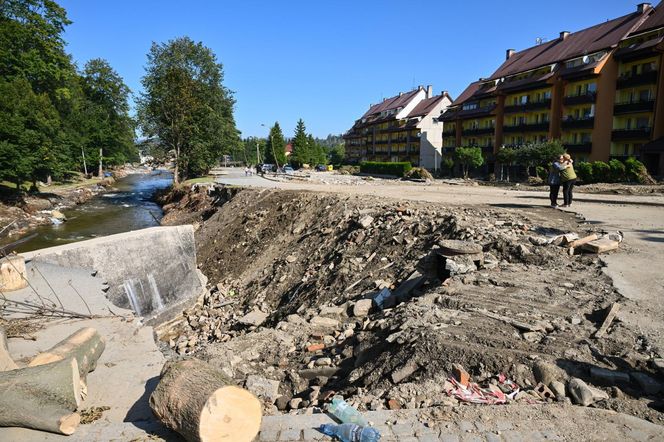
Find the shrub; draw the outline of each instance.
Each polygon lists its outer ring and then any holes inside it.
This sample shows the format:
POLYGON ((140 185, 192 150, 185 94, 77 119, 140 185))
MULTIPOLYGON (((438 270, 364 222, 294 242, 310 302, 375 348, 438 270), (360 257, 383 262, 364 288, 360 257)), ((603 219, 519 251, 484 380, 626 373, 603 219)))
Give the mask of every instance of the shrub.
POLYGON ((583 162, 578 164, 575 168, 576 173, 579 178, 583 183, 588 184, 593 183, 593 168, 591 164, 587 162, 583 162))
POLYGON ((416 168, 413 168, 404 175, 405 177, 413 179, 420 179, 431 180, 434 178, 433 177, 429 171, 423 168, 418 167, 414 167, 416 168))
POLYGON ((614 159, 609 161, 609 170, 610 168, 609 174, 611 182, 622 182, 626 180, 626 171, 625 164, 618 160, 614 159))
POLYGON ((654 184, 655 180, 650 176, 644 164, 632 157, 629 157, 625 162, 625 174, 628 181, 633 181, 637 182, 641 184, 654 184))
POLYGON ((596 161, 592 163, 592 174, 593 182, 600 183, 606 183, 611 181, 610 172, 610 168, 608 164, 604 162, 600 161, 596 161))
POLYGON ((457 160, 462 166, 463 170, 464 178, 468 178, 469 168, 475 168, 480 167, 484 162, 484 157, 483 159, 481 148, 477 147, 460 147, 455 150, 455 156, 457 160))
POLYGON ((548 177, 548 171, 545 167, 539 166, 537 166, 536 169, 537 178, 538 176, 541 180, 546 181, 548 177))
POLYGON ((370 174, 391 175, 401 177, 402 177, 410 170, 413 168, 410 162, 364 162, 360 164, 360 172, 370 174))

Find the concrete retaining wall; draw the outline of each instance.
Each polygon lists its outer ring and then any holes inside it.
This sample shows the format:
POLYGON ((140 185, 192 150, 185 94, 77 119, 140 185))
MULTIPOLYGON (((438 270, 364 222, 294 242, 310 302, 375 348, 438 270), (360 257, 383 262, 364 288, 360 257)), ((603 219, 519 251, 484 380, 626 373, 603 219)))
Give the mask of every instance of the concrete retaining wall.
POLYGON ((168 227, 156 227, 123 233, 35 251, 23 254, 27 260, 57 264, 62 266, 87 268, 95 271, 110 285, 106 296, 117 306, 133 310, 137 315, 145 317, 147 322, 156 323, 169 319, 187 306, 193 304, 205 289, 205 278, 196 267, 196 252, 193 227, 189 225, 168 227))

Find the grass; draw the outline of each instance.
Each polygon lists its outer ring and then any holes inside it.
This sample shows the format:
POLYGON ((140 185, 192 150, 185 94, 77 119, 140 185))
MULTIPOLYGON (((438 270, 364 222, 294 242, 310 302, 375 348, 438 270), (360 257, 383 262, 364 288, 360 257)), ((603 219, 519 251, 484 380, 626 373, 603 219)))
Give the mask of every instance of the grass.
MULTIPOLYGON (((39 192, 49 192, 61 190, 66 190, 98 184, 102 180, 94 176, 93 178, 74 181, 62 182, 55 182, 50 186, 39 186, 39 192)), ((0 182, 0 192, 16 192, 16 183, 5 180, 0 182)), ((32 185, 31 181, 24 181, 21 187, 25 191, 29 191, 32 185)))
POLYGON ((214 177, 209 175, 208 176, 189 179, 181 183, 183 185, 190 185, 200 183, 214 183, 214 177))

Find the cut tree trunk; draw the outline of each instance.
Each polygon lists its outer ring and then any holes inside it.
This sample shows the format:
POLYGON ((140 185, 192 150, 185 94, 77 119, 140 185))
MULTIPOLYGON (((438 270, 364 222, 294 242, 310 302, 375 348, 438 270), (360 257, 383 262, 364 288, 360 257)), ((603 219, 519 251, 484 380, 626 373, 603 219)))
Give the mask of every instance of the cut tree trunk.
POLYGON ((0 426, 8 426, 23 427, 69 435, 74 432, 80 421, 80 414, 73 412, 80 406, 80 380, 79 371, 76 359, 71 358, 40 366, 17 369, 0 373, 0 426))
POLYGON ((207 363, 194 359, 182 361, 167 362, 162 370, 160 382, 150 397, 150 406, 157 417, 167 426, 182 435, 187 441, 194 442, 226 441, 239 442, 251 442, 259 431, 261 420, 261 403, 252 393, 234 385, 227 376, 207 363))
POLYGON ((14 361, 9 354, 6 335, 5 329, 2 327, 0 327, 0 372, 4 371, 13 370, 18 368, 14 361))
POLYGON ((98 333, 95 328, 80 328, 79 330, 47 351, 39 354, 32 359, 28 366, 31 367, 42 365, 72 357, 76 359, 78 365, 80 377, 85 380, 88 373, 94 371, 97 361, 105 349, 105 339, 98 333))

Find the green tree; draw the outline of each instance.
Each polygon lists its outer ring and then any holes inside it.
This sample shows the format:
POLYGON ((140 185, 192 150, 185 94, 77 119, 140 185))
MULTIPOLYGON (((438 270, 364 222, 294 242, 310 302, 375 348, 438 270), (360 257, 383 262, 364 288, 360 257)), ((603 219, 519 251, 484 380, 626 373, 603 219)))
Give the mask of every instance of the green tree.
POLYGON ((275 122, 274 126, 270 130, 269 135, 266 141, 265 154, 265 163, 270 164, 276 164, 280 167, 286 163, 285 147, 286 145, 281 128, 278 122, 275 122))
POLYGON ((234 100, 231 93, 223 84, 223 69, 213 52, 201 43, 196 43, 186 36, 161 44, 153 43, 149 53, 145 76, 141 79, 144 90, 137 102, 138 122, 144 134, 157 139, 163 150, 171 152, 175 161, 174 182, 178 184, 181 178, 204 173, 224 154, 229 153, 235 149, 240 141, 233 116, 234 100))
POLYGON ((345 147, 343 143, 342 144, 338 144, 333 147, 329 149, 329 156, 331 164, 339 165, 343 163, 345 158, 345 147))
POLYGON ((307 135, 305 125, 302 119, 299 119, 296 126, 294 136, 291 142, 292 146, 291 162, 298 167, 301 167, 305 164, 310 164, 312 157, 312 144, 307 135))
POLYGON ((511 181, 510 180, 510 168, 514 163, 516 156, 516 151, 514 148, 506 147, 501 147, 496 154, 496 160, 500 165, 500 180, 503 181, 503 173, 505 169, 507 170, 506 177, 507 182, 511 181))
POLYGON ((481 166, 484 162, 484 157, 483 159, 481 148, 477 147, 460 147, 455 150, 455 155, 456 159, 462 166, 463 170, 464 178, 468 178, 470 168, 476 168, 481 166))

